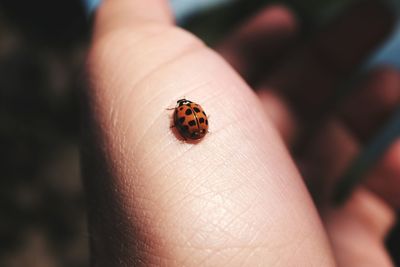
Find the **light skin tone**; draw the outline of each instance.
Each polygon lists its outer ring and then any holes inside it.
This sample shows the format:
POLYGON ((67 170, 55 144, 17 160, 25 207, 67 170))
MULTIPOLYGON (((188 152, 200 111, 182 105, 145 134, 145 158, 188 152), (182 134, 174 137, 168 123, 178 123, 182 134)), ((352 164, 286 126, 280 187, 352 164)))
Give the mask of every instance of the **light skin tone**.
POLYGON ((316 37, 304 42, 299 37, 299 24, 289 10, 281 6, 269 6, 258 13, 213 50, 191 34, 175 26, 167 1, 105 0, 95 16, 93 40, 87 63, 89 86, 84 103, 85 115, 83 131, 83 163, 88 201, 92 262, 97 266, 393 266, 384 246, 384 238, 395 221, 393 210, 400 206, 400 142, 396 142, 369 173, 365 183, 359 186, 344 206, 334 208, 330 199, 334 185, 350 160, 381 125, 395 107, 400 95, 400 75, 389 66, 373 70, 331 111, 324 110, 325 104, 337 87, 388 34, 392 23, 389 11, 377 4, 366 3, 358 5, 316 37), (210 133, 199 143, 184 142, 170 129, 172 112, 165 109, 175 106, 177 100, 184 97, 199 103, 210 116, 210 133), (314 201, 305 184, 314 194, 314 201))

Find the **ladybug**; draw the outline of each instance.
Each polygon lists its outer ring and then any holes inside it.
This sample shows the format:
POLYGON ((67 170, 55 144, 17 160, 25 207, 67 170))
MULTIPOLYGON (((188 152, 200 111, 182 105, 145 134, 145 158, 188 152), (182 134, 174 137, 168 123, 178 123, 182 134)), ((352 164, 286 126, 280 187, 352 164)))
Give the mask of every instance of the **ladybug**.
POLYGON ((176 127, 181 136, 186 139, 197 140, 203 138, 208 132, 208 119, 206 114, 200 105, 186 99, 181 99, 177 101, 177 104, 174 110, 174 123, 173 127, 176 127))

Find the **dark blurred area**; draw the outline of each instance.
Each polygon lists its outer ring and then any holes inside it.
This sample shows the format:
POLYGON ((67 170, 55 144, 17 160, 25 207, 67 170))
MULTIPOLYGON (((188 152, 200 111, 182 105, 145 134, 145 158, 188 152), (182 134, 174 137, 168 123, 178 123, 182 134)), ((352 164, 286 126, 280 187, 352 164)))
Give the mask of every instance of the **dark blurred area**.
MULTIPOLYGON (((88 236, 86 228, 85 201, 80 178, 79 153, 79 96, 83 89, 83 64, 89 38, 90 24, 80 0, 44 0, 34 1, 0 0, 0 101, 1 169, 3 174, 0 189, 0 266, 88 266, 88 236)), ((266 1, 255 1, 250 5, 234 5, 223 19, 217 11, 214 15, 209 13, 198 16, 187 22, 187 27, 212 42, 216 40, 221 32, 233 27, 261 5, 265 5, 266 1)), ((303 18, 305 26, 312 30, 322 1, 312 1, 314 6, 300 5, 295 6, 303 18)), ((400 237, 398 228, 389 238, 388 244, 397 258, 400 237)))
POLYGON ((85 208, 80 179, 78 139, 79 127, 79 100, 78 95, 81 88, 82 62, 84 58, 88 37, 88 22, 79 0, 57 1, 46 0, 36 1, 11 1, 0 1, 0 78, 1 156, 2 175, 0 190, 1 199, 0 244, 0 266, 88 266, 88 240, 86 228, 85 208))

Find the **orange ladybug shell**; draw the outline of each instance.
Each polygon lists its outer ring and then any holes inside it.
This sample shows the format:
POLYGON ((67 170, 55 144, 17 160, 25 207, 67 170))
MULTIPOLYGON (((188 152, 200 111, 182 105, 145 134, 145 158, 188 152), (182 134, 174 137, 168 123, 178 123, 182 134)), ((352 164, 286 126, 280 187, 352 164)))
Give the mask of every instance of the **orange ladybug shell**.
POLYGON ((177 101, 177 105, 174 112, 174 125, 178 130, 181 135, 185 138, 195 140, 200 139, 206 135, 208 131, 208 119, 206 114, 200 105, 191 101, 185 99, 181 99, 177 101))

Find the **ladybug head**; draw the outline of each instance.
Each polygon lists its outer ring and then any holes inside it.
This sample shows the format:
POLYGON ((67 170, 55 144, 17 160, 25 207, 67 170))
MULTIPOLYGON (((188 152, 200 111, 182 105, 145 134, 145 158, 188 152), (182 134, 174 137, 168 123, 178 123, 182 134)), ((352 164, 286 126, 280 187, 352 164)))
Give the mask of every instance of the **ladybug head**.
POLYGON ((193 102, 185 99, 181 99, 177 101, 177 105, 179 106, 183 106, 182 105, 191 103, 193 102))

